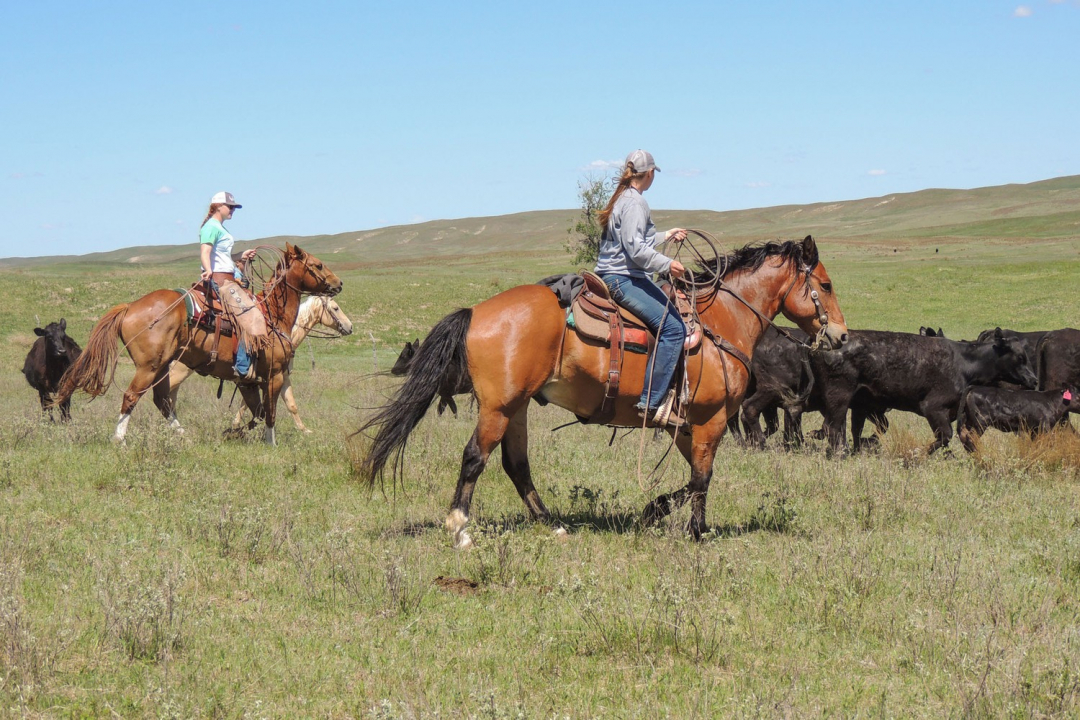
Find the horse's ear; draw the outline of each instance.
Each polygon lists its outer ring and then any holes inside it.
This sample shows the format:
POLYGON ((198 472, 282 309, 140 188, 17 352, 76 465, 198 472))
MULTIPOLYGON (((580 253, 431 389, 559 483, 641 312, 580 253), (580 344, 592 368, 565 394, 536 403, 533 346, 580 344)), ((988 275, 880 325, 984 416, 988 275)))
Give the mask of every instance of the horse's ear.
POLYGON ((59 326, 62 331, 66 331, 66 320, 65 318, 61 318, 59 322, 59 326))
POLYGON ((807 235, 802 242, 802 246, 803 262, 812 270, 819 262, 819 257, 816 243, 811 235, 807 235))
POLYGON ((40 336, 44 336, 45 334, 45 330, 37 326, 34 330, 35 335, 40 336))
POLYGON ((1002 341, 1004 337, 1001 328, 997 327, 994 331, 994 339, 998 342, 1002 341))
POLYGON ((303 259, 307 254, 298 246, 289 246, 290 249, 293 255, 299 259, 303 259))

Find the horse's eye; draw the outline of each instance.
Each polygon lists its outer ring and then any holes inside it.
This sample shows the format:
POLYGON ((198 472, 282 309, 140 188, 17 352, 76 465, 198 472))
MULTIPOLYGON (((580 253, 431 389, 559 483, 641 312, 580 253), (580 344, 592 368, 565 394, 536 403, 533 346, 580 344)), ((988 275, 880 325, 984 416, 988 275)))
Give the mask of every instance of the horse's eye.
POLYGON ((832 293, 832 284, 829 282, 821 283, 821 289, 826 293, 832 293))

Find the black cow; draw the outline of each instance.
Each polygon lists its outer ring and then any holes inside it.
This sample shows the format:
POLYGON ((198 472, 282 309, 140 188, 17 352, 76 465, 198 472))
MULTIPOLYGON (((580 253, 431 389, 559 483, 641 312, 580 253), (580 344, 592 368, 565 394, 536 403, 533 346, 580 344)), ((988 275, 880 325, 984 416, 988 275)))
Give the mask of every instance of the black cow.
MULTIPOLYGON (((741 406, 741 419, 747 443, 763 448, 767 438, 779 429, 778 410, 784 410, 784 443, 786 447, 800 446, 804 441, 801 419, 804 412, 821 412, 823 405, 820 394, 813 394, 815 383, 807 346, 792 342, 770 326, 763 335, 754 352, 748 389, 741 406), (760 417, 765 419, 765 433, 761 430, 760 417)), ((884 410, 874 405, 871 399, 860 392, 852 402, 862 408, 881 434, 887 430, 888 422, 884 415, 884 410)), ((790 328, 786 331, 803 344, 809 339, 805 333, 795 328, 790 328)))
POLYGON ((1080 387, 1080 330, 1070 328, 1066 328, 1045 333, 1038 343, 1036 350, 1036 364, 1039 383, 1038 388, 1045 390, 1062 390, 1066 388, 1080 387))
MULTIPOLYGON (((457 407, 453 395, 458 394, 472 392, 473 386, 469 377, 461 378, 450 376, 442 381, 438 388, 439 400, 437 411, 440 416, 448 406, 453 415, 457 415, 457 407)), ((418 339, 411 342, 407 342, 390 371, 392 375, 399 376, 408 374, 415 356, 422 346, 418 339)))
MULTIPOLYGON (((1038 354, 1038 345, 1051 331, 1030 331, 1022 332, 1006 329, 999 329, 1002 335, 1019 339, 1023 343, 1029 362, 1030 369, 1038 376, 1037 362, 1038 354)), ((993 339, 998 329, 983 330, 977 337, 977 341, 985 341, 993 339)), ((994 386, 1013 389, 1023 389, 1014 383, 1005 382, 997 382, 994 386)), ((1040 384, 1037 389, 1048 389, 1040 384)))
POLYGON ((1080 413, 1080 408, 1072 403, 1073 390, 1017 390, 988 387, 972 387, 965 391, 960 404, 957 422, 957 435, 967 452, 975 452, 976 441, 988 428, 1014 433, 1027 432, 1033 438, 1038 434, 1047 432, 1064 421, 1069 412, 1080 413))
MULTIPOLYGON (((42 410, 51 416, 52 395, 58 390, 61 377, 82 352, 80 346, 66 334, 66 320, 62 317, 59 322, 49 324, 44 328, 35 328, 34 333, 38 336, 24 362, 23 373, 30 385, 38 391, 42 410)), ((60 404, 61 420, 70 420, 70 398, 60 404)))
POLYGON ((952 425, 964 390, 971 385, 987 385, 1003 379, 1033 389, 1036 383, 1022 341, 997 333, 993 342, 967 342, 888 331, 855 330, 849 332, 849 342, 839 350, 814 353, 810 356, 816 383, 814 392, 819 393, 824 405, 824 429, 834 452, 846 450, 845 425, 847 410, 851 408, 853 443, 858 450, 868 408, 895 409, 916 413, 926 418, 936 436, 929 448, 929 454, 947 445, 953 434, 952 425), (862 397, 858 403, 853 402, 860 393, 862 397))
POLYGON ((395 362, 390 371, 391 375, 400 376, 407 374, 413 358, 420 343, 418 338, 411 342, 407 342, 395 362))

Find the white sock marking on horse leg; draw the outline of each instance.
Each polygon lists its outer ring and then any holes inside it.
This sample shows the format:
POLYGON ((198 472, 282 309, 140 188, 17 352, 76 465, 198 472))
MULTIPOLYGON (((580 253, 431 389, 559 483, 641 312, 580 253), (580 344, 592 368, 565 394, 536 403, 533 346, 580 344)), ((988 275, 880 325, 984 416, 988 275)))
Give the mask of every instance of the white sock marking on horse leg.
POLYGON ((184 429, 181 425, 176 415, 174 414, 170 416, 169 423, 169 427, 175 431, 179 435, 184 435, 184 429))
POLYGON ((264 441, 267 445, 276 446, 276 435, 274 427, 266 427, 264 434, 264 441))
POLYGON ((124 442, 131 414, 130 412, 120 416, 114 435, 114 439, 118 442, 124 442))
POLYGON ((459 509, 453 509, 447 517, 445 523, 446 528, 451 534, 453 538, 453 545, 455 549, 466 549, 472 546, 472 540, 465 529, 468 522, 468 517, 459 509))

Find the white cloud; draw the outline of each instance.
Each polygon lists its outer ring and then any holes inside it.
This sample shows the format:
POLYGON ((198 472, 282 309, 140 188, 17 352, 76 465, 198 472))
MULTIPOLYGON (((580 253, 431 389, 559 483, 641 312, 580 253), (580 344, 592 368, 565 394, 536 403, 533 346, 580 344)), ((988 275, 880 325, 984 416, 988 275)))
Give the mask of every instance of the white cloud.
POLYGON ((594 160, 581 169, 588 171, 603 171, 605 172, 610 170, 621 169, 623 165, 623 161, 598 160, 594 160))
POLYGON ((1033 13, 1031 6, 1021 5, 1014 10, 1013 17, 1023 18, 1030 17, 1033 13))
POLYGON ((886 170, 880 169, 872 169, 868 171, 868 175, 875 176, 882 176, 886 174, 886 170))
POLYGON ((155 191, 155 195, 166 195, 170 194, 174 191, 171 187, 163 185, 155 191))

